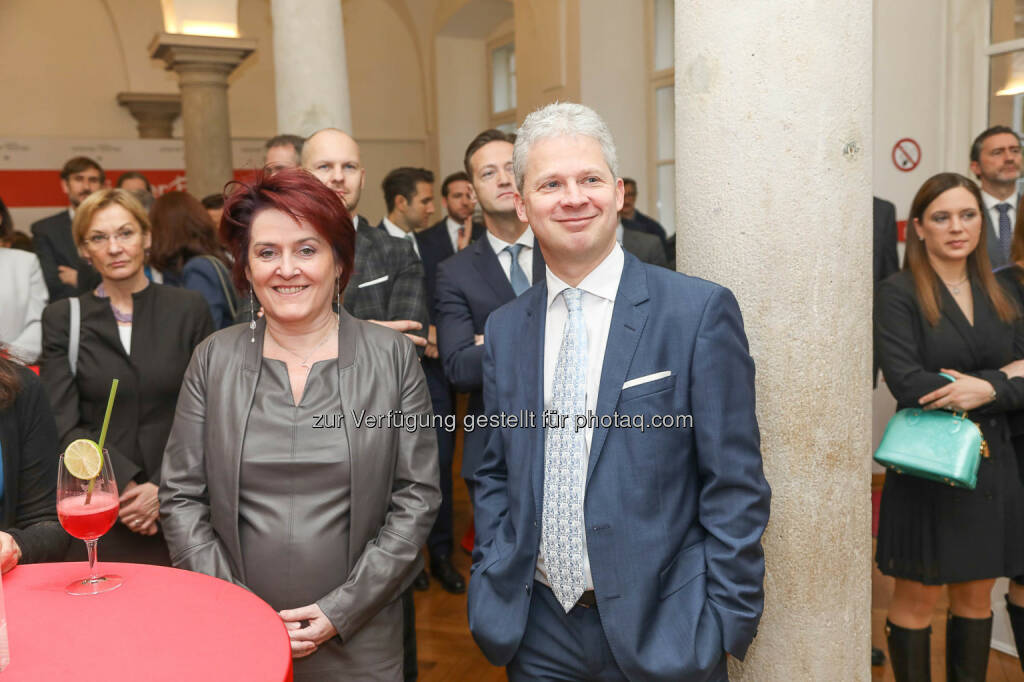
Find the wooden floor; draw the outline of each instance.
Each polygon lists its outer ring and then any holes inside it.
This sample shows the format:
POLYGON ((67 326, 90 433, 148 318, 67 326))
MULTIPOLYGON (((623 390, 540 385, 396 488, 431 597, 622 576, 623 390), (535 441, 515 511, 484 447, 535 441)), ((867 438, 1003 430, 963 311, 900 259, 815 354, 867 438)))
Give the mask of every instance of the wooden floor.
MULTIPOLYGON (((894 677, 888 659, 884 630, 887 608, 892 590, 892 579, 882 575, 873 563, 872 586, 872 644, 886 652, 887 658, 885 667, 872 667, 872 679, 876 681, 894 682, 894 677)), ((935 682, 941 682, 946 679, 945 670, 945 636, 948 602, 944 597, 937 605, 932 619, 931 660, 931 679, 935 682)), ((991 649, 988 669, 987 682, 1024 682, 1024 673, 1017 658, 1002 653, 991 649)))
MULTIPOLYGON (((506 679, 504 669, 492 666, 482 654, 469 633, 466 611, 466 596, 448 594, 433 580, 429 591, 416 593, 417 640, 420 681, 425 682, 488 682, 506 679)), ((465 486, 458 474, 460 467, 461 433, 456 453, 454 492, 454 522, 456 545, 453 555, 454 564, 468 581, 471 558, 457 546, 471 519, 471 511, 465 486)), ((881 574, 873 566, 872 583, 872 644, 887 652, 884 631, 885 618, 893 582, 881 574)), ((944 648, 945 644, 945 616, 947 604, 943 599, 937 607, 932 624, 932 681, 939 682, 945 680, 944 648)), ((1017 659, 993 650, 991 654, 987 682, 1024 682, 1024 674, 1017 659)), ((884 667, 871 668, 873 681, 895 682, 888 660, 884 667)))
MULTIPOLYGON (((465 594, 453 595, 443 590, 437 582, 432 580, 429 590, 415 593, 419 676, 420 682, 488 682, 506 679, 504 668, 493 667, 482 654, 469 633, 465 594)), ((457 477, 454 483, 455 493, 455 529, 456 545, 452 562, 468 582, 471 558, 457 544, 469 523, 471 515, 467 492, 461 479, 457 477)))
MULTIPOLYGON (((469 632, 465 594, 454 595, 444 591, 436 581, 432 580, 429 590, 415 593, 417 636, 417 653, 420 682, 486 682, 507 680, 504 669, 492 666, 483 655, 469 632)), ((453 472, 453 500, 455 546, 452 556, 454 565, 468 583, 471 558, 458 545, 473 516, 466 487, 460 476, 463 433, 460 428, 457 434, 453 472)), ((466 409, 466 395, 459 395, 457 405, 458 421, 461 425, 466 409)))

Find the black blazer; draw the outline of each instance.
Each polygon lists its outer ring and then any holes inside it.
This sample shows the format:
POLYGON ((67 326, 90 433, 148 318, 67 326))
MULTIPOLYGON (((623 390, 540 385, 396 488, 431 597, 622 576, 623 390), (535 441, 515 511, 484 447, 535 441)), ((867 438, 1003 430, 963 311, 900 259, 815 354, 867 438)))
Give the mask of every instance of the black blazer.
POLYGON ((22 385, 13 405, 0 411, 0 444, 3 466, 3 529, 15 539, 22 551, 21 563, 59 561, 64 557, 70 538, 60 526, 56 512, 56 489, 58 456, 57 430, 49 403, 39 379, 28 369, 18 366, 17 373, 22 385))
MULTIPOLYGON (((483 333, 487 318, 495 309, 517 298, 487 238, 481 238, 438 266, 434 319, 437 327, 438 345, 446 376, 457 392, 470 392, 467 415, 483 414, 483 367, 484 345, 475 345, 474 336, 483 333)), ((482 456, 485 434, 482 428, 465 433, 462 474, 464 478, 470 478, 482 456)), ((545 280, 545 263, 535 238, 533 249, 532 283, 535 285, 545 280)))
POLYGON ((873 280, 876 285, 899 270, 898 254, 897 250, 898 234, 896 218, 896 209, 893 203, 873 196, 873 280))
POLYGON ((1006 323, 999 319, 993 307, 975 279, 971 281, 974 305, 974 325, 970 324, 949 292, 940 284, 940 317, 937 326, 930 326, 918 304, 911 274, 906 269, 880 283, 875 313, 875 343, 884 377, 900 408, 917 407, 919 397, 949 383, 937 373, 945 367, 987 380, 996 391, 996 400, 970 412, 971 416, 979 425, 994 456, 1011 455, 1006 413, 1024 408, 1024 378, 1009 379, 999 368, 1024 355, 1024 323, 1006 323))
POLYGON ((393 238, 370 224, 360 215, 356 235, 355 259, 353 273, 343 293, 343 307, 355 317, 363 320, 373 319, 385 321, 408 319, 420 322, 424 327, 420 335, 426 336, 428 316, 422 266, 411 245, 400 239, 393 238))
POLYGON ((133 296, 134 317, 130 356, 123 348, 109 302, 91 292, 81 295, 81 327, 77 374, 72 376, 68 360, 69 304, 66 300, 51 304, 42 312, 43 346, 40 375, 54 409, 61 447, 78 438, 99 438, 112 378, 120 379, 106 440, 119 489, 130 481, 159 483, 163 452, 172 425, 180 386, 194 348, 214 330, 208 305, 198 292, 151 283, 133 296))
MULTIPOLYGON (((874 196, 873 204, 873 299, 877 296, 877 288, 879 283, 899 270, 897 246, 898 236, 895 205, 889 202, 874 196)), ((873 352, 873 365, 872 382, 876 386, 879 366, 877 348, 873 352)))
POLYGON ((48 290, 50 302, 76 295, 96 287, 100 281, 100 275, 80 255, 74 241, 71 228, 72 222, 67 209, 36 222, 31 225, 34 249, 40 263, 48 290), (60 281, 58 266, 62 265, 77 268, 79 280, 77 289, 60 281))

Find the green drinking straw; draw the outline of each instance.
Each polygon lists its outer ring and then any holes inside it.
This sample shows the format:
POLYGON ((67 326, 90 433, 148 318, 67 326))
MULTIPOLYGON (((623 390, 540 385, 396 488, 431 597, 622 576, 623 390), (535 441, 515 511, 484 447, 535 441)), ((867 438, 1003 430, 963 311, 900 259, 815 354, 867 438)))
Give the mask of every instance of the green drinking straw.
MULTIPOLYGON (((102 453, 114 401, 119 380, 114 378, 112 382, 105 415, 102 426, 98 444, 101 455, 102 453)), ((86 497, 84 504, 89 504, 91 500, 91 495, 94 487, 95 477, 89 481, 86 497)))

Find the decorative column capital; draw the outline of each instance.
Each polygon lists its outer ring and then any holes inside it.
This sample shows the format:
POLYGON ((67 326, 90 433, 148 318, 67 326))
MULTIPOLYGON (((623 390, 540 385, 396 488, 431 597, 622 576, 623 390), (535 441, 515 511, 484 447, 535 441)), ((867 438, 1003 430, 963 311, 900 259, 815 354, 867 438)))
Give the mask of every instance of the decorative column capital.
POLYGON ((223 74, 225 79, 246 57, 256 50, 257 42, 251 39, 161 33, 154 36, 148 48, 151 57, 165 62, 166 68, 177 72, 200 71, 223 74))
POLYGON ((121 92, 117 94, 116 99, 119 105, 126 107, 137 122, 139 136, 144 139, 157 138, 167 139, 172 137, 172 130, 174 122, 181 113, 181 96, 176 94, 154 93, 121 92))

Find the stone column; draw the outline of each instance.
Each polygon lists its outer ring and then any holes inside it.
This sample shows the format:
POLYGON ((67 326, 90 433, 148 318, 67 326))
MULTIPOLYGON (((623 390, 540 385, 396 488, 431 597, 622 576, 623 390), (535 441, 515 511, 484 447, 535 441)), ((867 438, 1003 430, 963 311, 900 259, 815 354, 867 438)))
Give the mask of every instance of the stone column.
POLYGON ((121 92, 116 97, 118 104, 127 108, 137 123, 137 127, 140 138, 147 139, 167 139, 172 138, 172 131, 174 122, 181 113, 181 99, 180 95, 158 93, 143 93, 121 92))
POLYGON ((767 565, 765 610, 758 635, 744 662, 731 661, 731 679, 764 682, 802 680, 870 680, 871 533, 870 528, 872 162, 872 3, 868 0, 770 0, 745 4, 742 14, 718 0, 694 0, 675 4, 676 165, 677 259, 681 270, 731 287, 741 306, 757 372, 758 411, 766 475, 773 489, 771 517, 764 539, 767 565))
POLYGON ((161 33, 157 35, 150 44, 150 56, 165 61, 168 70, 177 72, 180 85, 183 117, 186 177, 188 191, 198 197, 221 191, 225 183, 233 178, 233 169, 227 91, 228 77, 241 62, 256 49, 255 40, 161 33))
POLYGON ((273 38, 278 133, 306 136, 324 127, 332 127, 351 132, 352 125, 341 2, 337 0, 272 0, 273 38))

